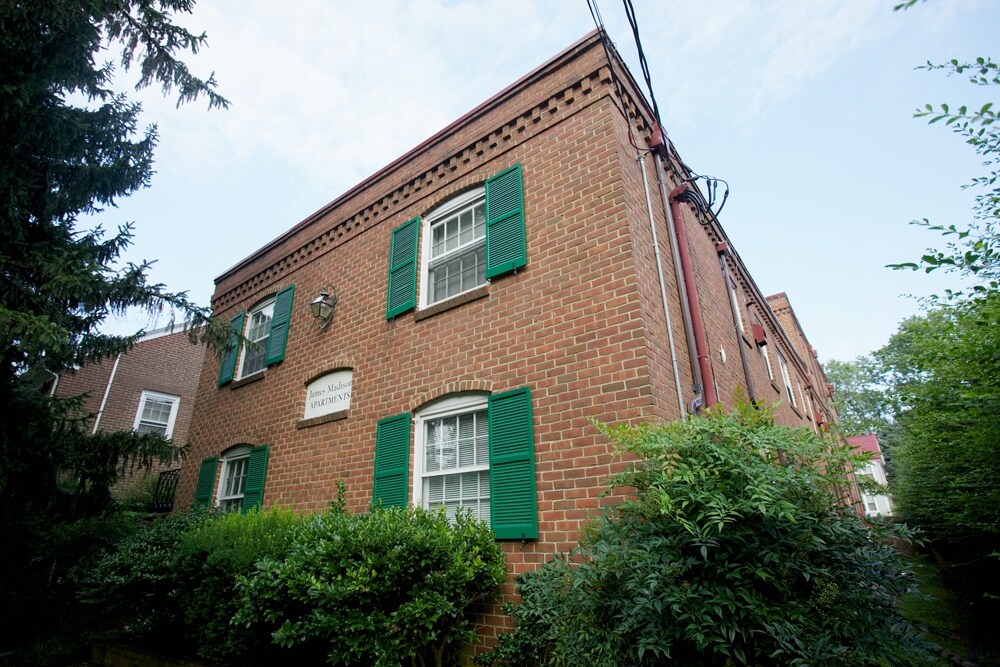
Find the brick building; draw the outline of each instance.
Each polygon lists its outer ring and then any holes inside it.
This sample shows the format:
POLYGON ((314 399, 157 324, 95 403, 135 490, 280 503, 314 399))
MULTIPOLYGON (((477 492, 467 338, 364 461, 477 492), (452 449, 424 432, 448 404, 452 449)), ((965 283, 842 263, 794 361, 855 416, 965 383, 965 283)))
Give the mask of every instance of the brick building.
MULTIPOLYGON (((633 78, 595 31, 304 220, 217 278, 212 307, 258 344, 204 364, 191 431, 193 449, 182 470, 178 501, 248 507, 282 505, 315 512, 326 508, 343 478, 349 507, 361 511, 372 501, 467 507, 492 523, 513 573, 524 571, 575 545, 580 527, 601 504, 607 478, 620 464, 590 420, 609 423, 671 420, 715 402, 731 405, 742 396, 775 404, 779 423, 813 427, 836 418, 797 335, 790 335, 758 288, 715 217, 705 209, 674 150, 665 145, 633 78), (325 321, 313 317, 311 302, 335 300, 333 316, 325 321)), ((503 622, 495 613, 487 619, 486 635, 503 622)))
MULTIPOLYGON (((867 434, 847 438, 847 444, 861 451, 869 453, 872 457, 863 469, 855 471, 857 475, 866 476, 883 487, 888 487, 885 463, 876 434, 867 434)), ((861 506, 865 515, 869 517, 892 516, 893 512, 893 505, 891 495, 881 493, 861 492, 861 506)))
MULTIPOLYGON (((156 432, 179 443, 187 442, 196 393, 206 353, 205 346, 190 344, 187 333, 163 328, 148 333, 127 353, 60 374, 51 387, 52 394, 62 397, 84 396, 84 407, 91 416, 89 427, 91 432, 126 430, 156 432)), ((143 476, 127 475, 116 490, 119 494, 143 476)), ((162 468, 154 466, 153 473, 158 473, 162 468)))

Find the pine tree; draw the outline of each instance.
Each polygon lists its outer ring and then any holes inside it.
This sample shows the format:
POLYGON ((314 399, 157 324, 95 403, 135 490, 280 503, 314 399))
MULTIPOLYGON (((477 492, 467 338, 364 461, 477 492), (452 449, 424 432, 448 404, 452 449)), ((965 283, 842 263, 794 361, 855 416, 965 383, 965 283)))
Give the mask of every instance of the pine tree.
MULTIPOLYGON (((165 95, 176 95, 178 105, 201 98, 211 107, 226 107, 229 103, 215 91, 216 81, 195 77, 176 54, 197 53, 207 39, 172 23, 172 14, 191 12, 193 0, 0 0, 0 340, 0 407, 6 413, 0 425, 0 518, 9 519, 33 511, 51 511, 57 478, 68 469, 80 479, 93 463, 81 449, 78 403, 52 401, 37 390, 39 378, 128 350, 143 332, 123 337, 100 332, 106 317, 134 308, 181 313, 193 337, 218 343, 226 331, 211 321, 209 310, 192 304, 185 295, 148 282, 149 262, 119 264, 119 257, 132 241, 131 223, 109 235, 90 218, 150 183, 157 127, 138 130, 141 106, 113 88, 116 75, 132 72, 138 79, 136 89, 158 84, 165 95), (108 53, 120 53, 117 64, 98 61, 108 53)), ((120 443, 122 456, 146 457, 159 448, 148 439, 120 443)))

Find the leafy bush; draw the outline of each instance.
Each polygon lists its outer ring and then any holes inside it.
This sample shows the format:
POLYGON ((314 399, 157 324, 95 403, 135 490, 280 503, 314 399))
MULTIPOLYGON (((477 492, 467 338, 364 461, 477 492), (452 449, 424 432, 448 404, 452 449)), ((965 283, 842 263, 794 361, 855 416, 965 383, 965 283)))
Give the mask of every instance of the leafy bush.
POLYGON ((514 617, 515 632, 501 636, 495 650, 477 660, 483 665, 723 665, 786 666, 825 665, 864 666, 936 664, 916 631, 901 618, 895 601, 911 587, 898 554, 883 542, 891 532, 905 540, 905 529, 865 526, 851 510, 837 506, 837 487, 844 485, 849 453, 806 431, 774 427, 767 413, 744 407, 732 415, 717 413, 659 427, 619 427, 603 429, 624 450, 640 460, 612 481, 612 487, 632 487, 636 495, 589 529, 569 561, 556 559, 537 571, 520 575, 516 581, 522 604, 504 607, 514 617))
POLYGON ((262 512, 256 510, 245 514, 229 512, 193 526, 182 535, 175 552, 172 569, 173 590, 171 594, 182 613, 187 636, 193 640, 197 654, 215 664, 245 663, 251 656, 254 662, 269 662, 266 658, 270 653, 270 637, 246 632, 230 623, 239 607, 236 585, 237 577, 252 574, 255 564, 264 557, 281 558, 287 548, 294 528, 303 522, 303 517, 289 510, 273 508, 262 512))
POLYGON ((478 603, 495 598, 506 575, 503 555, 488 526, 461 512, 452 526, 443 513, 414 508, 374 508, 369 515, 352 515, 336 504, 329 512, 301 525, 285 558, 263 559, 253 576, 240 579, 242 607, 235 622, 255 631, 272 630, 275 643, 315 657, 324 656, 331 665, 397 666, 404 662, 439 665, 450 664, 457 656, 457 648, 475 637, 471 622, 478 603))
POLYGON ((61 664, 84 657, 89 632, 102 620, 91 608, 80 605, 76 599, 77 574, 85 570, 100 558, 103 552, 138 528, 135 518, 120 511, 105 515, 91 516, 71 521, 46 521, 36 516, 25 516, 15 527, 9 524, 0 528, 0 534, 12 540, 4 542, 6 555, 2 560, 7 569, 0 584, 0 621, 4 630, 1 652, 15 651, 25 663, 34 665, 61 664))
POLYGON ((105 553, 93 566, 81 573, 78 594, 81 601, 102 613, 108 626, 123 630, 128 635, 147 637, 154 632, 160 636, 177 638, 181 625, 181 612, 170 595, 175 582, 173 562, 177 547, 187 531, 209 521, 210 515, 203 510, 163 516, 134 532, 105 553))

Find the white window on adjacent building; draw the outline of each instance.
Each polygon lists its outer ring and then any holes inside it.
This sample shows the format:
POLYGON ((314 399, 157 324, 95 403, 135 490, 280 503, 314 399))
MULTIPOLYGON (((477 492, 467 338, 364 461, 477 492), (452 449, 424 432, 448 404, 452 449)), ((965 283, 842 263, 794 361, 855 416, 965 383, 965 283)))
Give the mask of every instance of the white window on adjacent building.
POLYGON ((138 408, 133 427, 137 433, 157 433, 165 438, 171 439, 180 400, 179 396, 144 390, 141 394, 138 408))
POLYGON ((488 415, 487 396, 483 394, 463 394, 442 399, 415 414, 414 503, 430 509, 444 507, 449 517, 453 517, 459 508, 467 508, 476 518, 490 522, 490 487, 488 415))
POLYGON ((228 510, 232 509, 237 510, 241 509, 245 488, 250 456, 250 446, 239 446, 229 450, 221 457, 222 473, 219 479, 219 485, 217 494, 218 504, 221 508, 228 510))
POLYGON ((797 401, 792 386, 786 361, 780 350, 777 353, 780 370, 787 398, 793 407, 797 407, 797 401))
POLYGON ((248 376, 264 370, 266 351, 271 329, 271 323, 274 307, 274 299, 270 299, 249 311, 247 315, 244 336, 257 345, 244 345, 241 349, 237 379, 248 376))
POLYGON ((426 306, 434 304, 485 284, 486 249, 485 244, 485 192, 482 187, 454 198, 429 214, 424 225, 423 256, 423 282, 422 305, 426 306))

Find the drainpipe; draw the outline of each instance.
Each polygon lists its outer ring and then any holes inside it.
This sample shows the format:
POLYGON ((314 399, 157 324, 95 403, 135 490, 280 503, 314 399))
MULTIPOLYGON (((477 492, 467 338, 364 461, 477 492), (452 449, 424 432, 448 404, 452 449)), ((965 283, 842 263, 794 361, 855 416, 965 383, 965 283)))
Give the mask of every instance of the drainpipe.
POLYGON ((680 264, 685 280, 685 294, 691 313, 692 332, 697 353, 697 365, 701 372, 706 407, 710 408, 718 403, 714 382, 714 377, 709 358, 707 339, 698 296, 694 283, 694 279, 680 204, 680 200, 692 193, 689 184, 683 183, 672 190, 668 197, 674 232, 677 239, 680 264))
MULTIPOLYGON (((748 394, 752 405, 757 405, 756 394, 743 341, 740 325, 741 317, 737 305, 731 297, 729 300, 732 312, 735 331, 748 394)), ((720 242, 716 247, 719 258, 720 267, 727 289, 732 294, 736 293, 737 286, 727 269, 726 258, 730 251, 728 242, 720 242)))
POLYGON ((49 397, 54 397, 61 377, 59 373, 53 372, 47 369, 45 369, 53 378, 53 383, 51 388, 49 392, 49 397))
MULTIPOLYGON (((659 152, 654 151, 661 203, 666 215, 668 224, 668 236, 670 243, 679 299, 689 355, 689 360, 692 376, 692 388, 695 395, 689 407, 690 413, 696 413, 704 402, 703 387, 703 381, 696 349, 690 304, 687 298, 687 282, 682 270, 679 249, 676 235, 674 231, 676 225, 672 209, 668 202, 668 196, 666 186, 665 170, 659 152)), ((654 133, 654 137, 659 136, 654 133)))
POLYGON ((106 404, 119 364, 121 357, 121 352, 116 356, 102 400, 99 410, 96 416, 92 431, 92 434, 96 434, 102 416, 105 409, 106 404))
POLYGON ((640 166, 648 217, 650 226, 658 276, 661 300, 665 315, 669 349, 675 383, 680 419, 686 418, 686 412, 685 405, 676 355, 671 318, 668 302, 662 264, 662 260, 658 241, 645 165, 646 154, 639 153, 636 158, 640 166))

